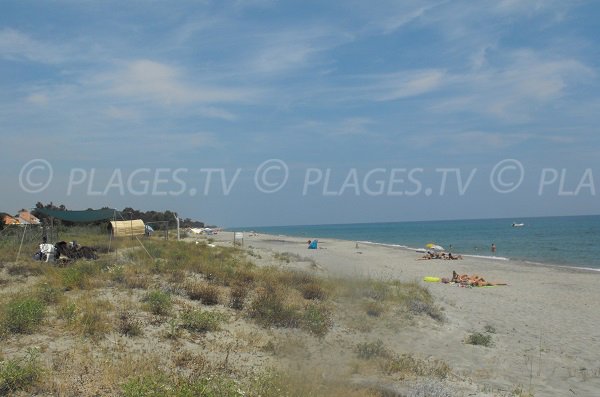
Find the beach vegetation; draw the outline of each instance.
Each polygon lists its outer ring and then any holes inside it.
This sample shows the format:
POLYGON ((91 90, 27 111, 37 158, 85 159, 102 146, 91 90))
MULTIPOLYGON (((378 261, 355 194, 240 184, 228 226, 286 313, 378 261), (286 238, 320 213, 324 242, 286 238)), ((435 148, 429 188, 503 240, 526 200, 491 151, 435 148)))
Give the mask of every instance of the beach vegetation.
POLYGON ((0 360, 0 395, 11 395, 20 391, 25 391, 32 387, 41 377, 43 370, 39 362, 39 353, 36 349, 30 348, 24 358, 17 358, 0 360))
MULTIPOLYGON (((403 360, 386 347, 384 332, 407 321, 396 313, 435 316, 435 302, 427 290, 416 283, 353 278, 322 277, 309 265, 305 271, 255 265, 252 261, 261 255, 248 255, 240 248, 166 241, 151 237, 143 240, 144 248, 127 239, 112 242, 119 250, 94 261, 76 261, 64 267, 50 264, 41 265, 26 258, 19 265, 6 263, 0 271, 4 283, 0 308, 0 337, 14 350, 22 337, 13 333, 32 333, 34 339, 60 333, 62 350, 45 346, 42 355, 53 375, 44 378, 45 371, 36 359, 34 371, 26 371, 29 359, 5 359, 0 352, 0 363, 14 373, 23 373, 11 377, 10 393, 27 393, 33 386, 39 395, 108 395, 139 396, 240 395, 269 397, 282 396, 376 396, 382 393, 368 385, 353 384, 344 376, 322 377, 325 364, 315 363, 316 353, 340 344, 353 359, 358 375, 391 376, 395 379, 412 376, 437 379, 429 361, 403 360), (293 360, 302 370, 289 372, 285 368, 249 371, 255 352, 276 364, 293 360), (22 308, 30 320, 16 326, 6 312, 13 306, 22 308), (189 342, 202 344, 202 356, 191 354, 189 342), (17 298, 29 300, 27 305, 13 305, 17 298), (32 291, 25 295, 13 294, 19 288, 32 291), (376 332, 372 342, 363 336, 370 331, 376 332), (411 372, 403 367, 418 366, 411 372), (357 323, 347 327, 346 321, 357 323)), ((88 236, 72 235, 81 243, 92 245, 105 235, 100 231, 88 236)), ((284 252, 281 261, 316 263, 312 259, 284 252)), ((345 374, 353 363, 344 363, 339 372, 345 374)))
POLYGON ((474 332, 470 334, 469 334, 466 339, 466 343, 469 344, 479 346, 489 347, 493 345, 492 339, 492 335, 486 334, 479 332, 474 332))
POLYGON ((324 336, 328 331, 332 324, 331 314, 327 308, 322 305, 311 303, 305 307, 302 319, 302 327, 313 334, 319 336, 324 336))
POLYGON ((159 290, 154 290, 147 293, 143 299, 146 309, 153 314, 158 315, 168 315, 170 312, 173 304, 172 301, 171 296, 169 293, 159 290))
POLYGON ((285 294, 282 290, 275 288, 262 288, 257 291, 255 296, 250 305, 248 312, 249 317, 253 319, 262 326, 269 327, 283 327, 294 328, 299 326, 302 321, 302 317, 297 307, 285 301, 285 294))
POLYGON ((248 286, 245 284, 235 284, 230 290, 230 295, 229 306, 234 309, 238 310, 242 310, 244 307, 244 303, 248 294, 249 290, 248 286))
POLYGON ((445 361, 436 359, 427 360, 416 357, 412 354, 402 354, 400 355, 391 356, 381 362, 382 369, 387 373, 396 375, 401 379, 410 379, 420 377, 434 378, 441 379, 445 379, 451 374, 451 368, 445 361))
POLYGON ((526 391, 523 387, 522 385, 515 386, 511 393, 513 397, 534 397, 534 394, 530 391, 526 391))
POLYGON ((6 265, 7 274, 11 276, 18 276, 25 277, 36 276, 44 274, 44 270, 42 266, 39 262, 25 262, 17 264, 6 265))
POLYGON ((30 334, 37 330, 42 322, 46 314, 46 306, 44 302, 36 297, 24 295, 11 298, 4 308, 2 315, 2 328, 10 333, 21 334, 30 334))
POLYGON ((202 304, 207 305, 215 305, 219 303, 220 297, 220 292, 218 287, 214 285, 203 283, 194 282, 190 282, 185 284, 184 288, 187 293, 189 298, 193 300, 199 300, 202 304))
POLYGON ((123 310, 118 313, 118 323, 116 328, 119 333, 123 335, 133 337, 143 335, 142 320, 136 319, 135 314, 131 311, 123 310))
POLYGON ((90 295, 86 295, 79 300, 77 314, 74 324, 76 328, 82 335, 87 337, 98 338, 104 335, 110 331, 112 321, 108 314, 112 308, 112 304, 109 301, 93 299, 90 295))
POLYGON ((426 315, 437 321, 442 322, 446 320, 444 314, 439 307, 428 301, 418 300, 410 300, 408 306, 411 313, 417 315, 426 315))
POLYGON ((206 311, 191 307, 187 307, 181 314, 181 326, 189 331, 201 333, 219 331, 221 324, 224 320, 224 316, 217 312, 206 311))
POLYGON ((364 342, 357 344, 355 350, 357 354, 358 358, 362 359, 367 360, 380 357, 385 357, 389 354, 382 340, 378 339, 378 340, 371 342, 364 342))

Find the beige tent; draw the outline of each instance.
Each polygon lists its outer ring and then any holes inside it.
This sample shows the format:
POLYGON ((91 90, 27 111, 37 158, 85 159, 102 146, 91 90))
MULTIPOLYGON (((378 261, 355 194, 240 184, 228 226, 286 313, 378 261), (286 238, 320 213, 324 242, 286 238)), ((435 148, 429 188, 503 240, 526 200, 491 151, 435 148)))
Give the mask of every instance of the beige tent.
POLYGON ((134 220, 120 221, 111 221, 110 226, 113 236, 118 237, 134 236, 145 235, 145 225, 142 219, 135 219, 134 220))

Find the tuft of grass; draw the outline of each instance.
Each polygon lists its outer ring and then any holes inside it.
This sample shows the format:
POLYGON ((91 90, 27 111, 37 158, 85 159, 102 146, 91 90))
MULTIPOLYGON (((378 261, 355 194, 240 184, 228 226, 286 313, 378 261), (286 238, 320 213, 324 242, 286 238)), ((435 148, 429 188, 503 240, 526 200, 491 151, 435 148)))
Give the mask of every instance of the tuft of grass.
POLYGON ((269 326, 294 328, 299 326, 302 322, 302 317, 296 307, 285 303, 283 293, 278 290, 274 290, 260 289, 251 304, 248 313, 251 318, 264 327, 271 327, 269 326))
POLYGON ((489 325, 485 325, 484 330, 487 333, 495 334, 497 332, 494 326, 487 324, 489 325))
POLYGON ((234 309, 239 310, 243 310, 245 300, 248 294, 248 287, 244 284, 237 284, 232 287, 230 291, 230 295, 229 306, 234 309))
POLYGON ((117 328, 118 332, 123 335, 132 337, 139 336, 143 334, 142 326, 142 322, 136 319, 134 314, 130 311, 122 310, 118 315, 118 321, 117 328))
POLYGON ((331 315, 327 309, 323 306, 314 304, 309 304, 305 309, 303 314, 302 323, 302 327, 312 333, 318 336, 324 336, 328 331, 332 324, 331 315))
POLYGON ((37 262, 33 263, 25 262, 25 263, 10 265, 6 267, 7 273, 12 276, 21 276, 25 277, 41 275, 45 272, 41 264, 37 262))
POLYGON ((26 390, 35 384, 42 374, 42 368, 39 363, 38 357, 39 353, 34 349, 29 349, 25 358, 4 360, 0 361, 0 395, 10 395, 19 391, 26 390))
POLYGON ((165 373, 158 373, 156 374, 151 374, 131 379, 122 386, 122 397, 157 397, 161 396, 176 397, 188 397, 192 396, 213 397, 238 397, 246 394, 241 392, 238 383, 223 375, 215 375, 203 377, 194 377, 190 379, 186 379, 182 377, 177 377, 169 376, 165 373))
POLYGON ((327 293, 319 283, 315 282, 310 282, 310 283, 299 285, 299 289, 305 299, 312 300, 325 300, 327 297, 327 293))
POLYGON ((425 360, 415 357, 411 354, 403 354, 403 355, 392 357, 386 360, 382 364, 382 368, 386 373, 399 375, 401 379, 405 379, 417 377, 433 377, 439 379, 446 379, 452 371, 449 366, 445 361, 439 360, 425 360))
POLYGON ((418 315, 423 314, 427 315, 433 319, 437 321, 441 322, 445 321, 445 317, 441 310, 431 302, 415 299, 409 301, 409 309, 411 313, 418 315))
POLYGON ((155 290, 147 293, 143 300, 146 304, 147 310, 156 315, 167 315, 170 313, 172 306, 172 302, 171 295, 165 292, 159 290, 155 290))
POLYGON ((356 353, 359 358, 367 360, 372 359, 378 357, 386 357, 388 354, 387 350, 386 350, 382 341, 379 339, 373 342, 367 342, 359 343, 356 347, 356 353))
POLYGON ((218 287, 211 285, 207 284, 195 283, 192 282, 185 285, 185 289, 187 293, 189 298, 193 300, 198 300, 202 302, 202 304, 209 305, 215 305, 219 303, 220 293, 218 287))
POLYGON ((212 332, 220 330, 220 325, 223 320, 223 316, 219 313, 204 311, 198 309, 188 308, 181 313, 181 323, 182 327, 190 331, 203 333, 206 332, 212 332))
POLYGON ((55 304, 59 302, 63 296, 63 291, 60 289, 46 282, 43 282, 37 286, 36 291, 36 295, 39 299, 47 304, 55 304))
POLYGON ((102 336, 110 330, 110 320, 107 314, 107 312, 111 307, 110 303, 106 301, 94 301, 85 299, 80 308, 80 315, 77 320, 77 324, 83 336, 96 337, 102 336))
POLYGON ((62 269, 61 274, 61 280, 65 290, 83 289, 87 289, 89 285, 88 274, 87 272, 83 271, 83 268, 79 266, 74 266, 62 269))
POLYGON ((45 304, 38 298, 27 296, 13 298, 6 306, 4 312, 3 326, 8 332, 15 333, 29 334, 34 332, 41 323, 45 316, 46 308, 45 304))
POLYGON ((525 391, 523 387, 524 386, 518 385, 520 386, 516 386, 512 391, 511 394, 516 397, 534 397, 534 394, 531 392, 525 391))
POLYGON ((466 341, 464 341, 468 344, 481 346, 488 347, 492 346, 492 336, 488 334, 484 334, 479 332, 474 332, 467 336, 466 341))
POLYGON ((73 323, 77 316, 78 310, 77 306, 73 301, 64 302, 57 307, 57 317, 64 320, 68 323, 73 323))

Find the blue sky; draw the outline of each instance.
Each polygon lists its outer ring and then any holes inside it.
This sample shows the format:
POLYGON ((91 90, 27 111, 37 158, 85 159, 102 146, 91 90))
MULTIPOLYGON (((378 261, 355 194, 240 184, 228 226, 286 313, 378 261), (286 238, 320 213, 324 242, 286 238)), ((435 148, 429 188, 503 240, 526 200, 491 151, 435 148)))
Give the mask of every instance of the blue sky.
POLYGON ((600 177, 599 98, 600 3, 589 1, 314 1, 231 1, 3 1, 0 6, 0 155, 1 176, 0 211, 15 212, 38 201, 63 203, 72 209, 106 206, 177 211, 182 216, 227 226, 304 224, 583 214, 599 214, 600 177), (34 159, 51 165, 52 175, 39 167, 29 172, 23 168, 34 159), (23 176, 38 184, 24 189, 23 176), (43 188, 46 176, 53 176, 48 186, 43 188), (500 173, 500 186, 491 180, 500 173), (268 189, 256 185, 266 180, 268 189))

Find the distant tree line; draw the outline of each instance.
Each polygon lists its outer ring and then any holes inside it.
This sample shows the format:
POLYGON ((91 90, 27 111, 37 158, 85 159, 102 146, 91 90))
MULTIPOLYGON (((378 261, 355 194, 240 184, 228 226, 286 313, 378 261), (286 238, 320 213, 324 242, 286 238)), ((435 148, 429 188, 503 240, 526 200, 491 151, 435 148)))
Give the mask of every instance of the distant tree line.
MULTIPOLYGON (((122 210, 118 211, 117 220, 142 219, 145 223, 158 222, 168 222, 169 227, 176 227, 175 213, 171 211, 167 210, 163 212, 157 211, 142 211, 129 207, 127 207, 122 210)), ((191 218, 186 218, 180 221, 180 227, 204 227, 204 222, 192 220, 191 218)), ((37 202, 35 206, 36 209, 43 208, 57 210, 67 210, 65 205, 56 206, 51 201, 48 205, 41 202, 37 202)), ((49 217, 46 215, 36 210, 33 210, 32 214, 42 221, 49 221, 49 217)), ((93 221, 95 222, 77 223, 80 225, 100 225, 106 221, 93 221)), ((75 222, 54 220, 66 226, 70 226, 75 225, 75 222)), ((101 209, 107 209, 110 207, 104 207, 101 209)))

